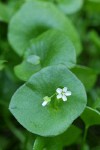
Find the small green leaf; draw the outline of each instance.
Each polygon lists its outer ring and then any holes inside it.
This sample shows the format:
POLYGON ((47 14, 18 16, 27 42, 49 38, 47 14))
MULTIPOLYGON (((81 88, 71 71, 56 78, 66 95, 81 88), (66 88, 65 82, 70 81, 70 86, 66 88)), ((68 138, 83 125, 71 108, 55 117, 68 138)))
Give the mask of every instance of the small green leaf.
POLYGON ((86 108, 81 116, 82 119, 86 125, 86 126, 90 127, 88 126, 99 125, 100 123, 100 115, 99 111, 96 110, 90 107, 86 107, 86 108))
POLYGON ((50 29, 57 29, 63 31, 71 40, 75 46, 76 50, 76 53, 79 54, 81 50, 80 40, 76 31, 72 24, 68 18, 64 16, 64 14, 59 11, 52 3, 46 2, 35 1, 31 1, 24 4, 20 10, 12 18, 9 27, 9 31, 8 35, 9 41, 14 49, 18 54, 22 56, 24 53, 29 44, 29 41, 32 39, 37 37, 37 36, 50 29))
POLYGON ((28 130, 33 133, 44 136, 52 136, 60 134, 64 132, 72 123, 83 111, 85 109, 86 103, 86 95, 85 90, 82 84, 75 76, 75 75, 70 72, 66 67, 62 65, 57 65, 59 66, 54 66, 45 68, 40 71, 32 76, 27 82, 16 91, 12 98, 9 109, 18 121, 28 130), (72 95, 68 97, 68 98, 67 102, 63 102, 62 99, 58 101, 55 95, 47 106, 43 107, 42 104, 44 100, 42 99, 46 96, 50 97, 55 93, 57 88, 59 88, 60 87, 67 87, 72 93, 72 95))
POLYGON ((97 78, 97 74, 96 71, 95 71, 90 68, 83 66, 76 66, 70 70, 81 80, 85 87, 88 92, 92 87, 93 87, 95 83, 97 78))

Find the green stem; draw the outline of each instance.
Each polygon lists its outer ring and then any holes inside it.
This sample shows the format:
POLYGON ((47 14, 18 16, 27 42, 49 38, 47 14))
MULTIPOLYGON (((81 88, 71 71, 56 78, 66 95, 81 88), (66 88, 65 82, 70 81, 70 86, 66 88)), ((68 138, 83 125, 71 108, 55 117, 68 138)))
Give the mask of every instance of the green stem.
POLYGON ((82 146, 82 150, 84 150, 84 146, 86 141, 87 133, 89 127, 87 126, 85 126, 84 137, 83 135, 82 146))
POLYGON ((51 98, 57 94, 55 93, 49 98, 51 98))

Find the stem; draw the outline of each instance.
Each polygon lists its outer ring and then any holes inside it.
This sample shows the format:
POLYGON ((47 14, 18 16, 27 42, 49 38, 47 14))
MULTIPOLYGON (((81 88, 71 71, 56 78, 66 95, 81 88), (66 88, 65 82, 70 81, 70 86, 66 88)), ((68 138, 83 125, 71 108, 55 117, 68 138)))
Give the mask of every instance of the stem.
POLYGON ((49 98, 51 98, 57 94, 55 93, 49 98))
POLYGON ((87 126, 85 126, 84 137, 83 135, 82 146, 82 150, 84 150, 84 146, 86 141, 87 133, 89 127, 87 126))

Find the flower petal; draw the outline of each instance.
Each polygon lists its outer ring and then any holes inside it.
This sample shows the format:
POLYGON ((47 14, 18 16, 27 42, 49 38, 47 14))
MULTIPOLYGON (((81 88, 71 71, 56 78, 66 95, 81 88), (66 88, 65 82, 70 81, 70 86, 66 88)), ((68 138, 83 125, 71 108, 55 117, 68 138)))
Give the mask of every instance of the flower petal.
POLYGON ((63 95, 59 94, 57 95, 57 99, 59 99, 63 97, 61 96, 63 95))
POLYGON ((66 96, 70 96, 71 95, 71 91, 67 91, 65 94, 66 96))
POLYGON ((43 107, 47 105, 48 102, 46 101, 45 100, 42 104, 43 107))
POLYGON ((62 92, 62 89, 61 88, 57 88, 56 92, 59 94, 63 93, 62 92))
POLYGON ((62 97, 63 101, 67 101, 67 98, 64 94, 62 97))
POLYGON ((63 92, 67 92, 67 87, 64 87, 63 90, 63 92))

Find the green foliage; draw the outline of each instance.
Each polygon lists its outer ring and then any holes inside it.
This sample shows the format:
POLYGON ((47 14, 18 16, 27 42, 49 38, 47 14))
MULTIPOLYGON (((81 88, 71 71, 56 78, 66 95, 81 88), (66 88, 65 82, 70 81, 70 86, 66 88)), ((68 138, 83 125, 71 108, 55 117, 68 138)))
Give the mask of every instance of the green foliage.
POLYGON ((96 110, 89 107, 86 107, 85 111, 84 112, 81 116, 81 117, 86 125, 86 126, 90 127, 88 126, 96 125, 100 124, 100 112, 96 110))
POLYGON ((10 110, 12 113, 21 124, 28 130, 34 133, 44 136, 50 136, 57 135, 65 131, 71 124, 83 111, 86 105, 86 96, 84 88, 81 82, 65 67, 61 65, 62 66, 48 67, 40 71, 34 75, 20 88, 17 91, 12 98, 10 105, 10 110), (72 96, 68 98, 68 102, 63 103, 62 101, 57 101, 57 100, 56 96, 53 97, 51 102, 47 107, 43 108, 42 104, 44 96, 49 96, 53 95, 58 87, 67 87, 71 90, 72 94, 72 96), (77 84, 78 88, 76 86, 77 84), (80 88, 80 93, 79 91, 80 88), (27 99, 28 96, 28 101, 27 99), (38 109, 38 114, 37 112, 38 109))
POLYGON ((53 137, 51 138, 37 137, 34 143, 33 150, 43 150, 43 148, 45 149, 52 150, 50 149, 54 150, 56 149, 58 150, 62 150, 64 146, 67 146, 72 144, 76 142, 81 133, 81 130, 73 125, 71 125, 69 129, 68 127, 68 130, 59 136, 53 137), (73 132, 73 136, 72 134, 73 132))
POLYGON ((74 69, 73 67, 71 71, 74 73, 75 73, 76 76, 81 80, 85 87, 87 91, 90 90, 91 90, 91 89, 94 85, 96 81, 97 77, 97 73, 93 70, 89 68, 82 66, 75 66, 74 69))
POLYGON ((100 12, 100 0, 88 0, 88 2, 86 4, 86 10, 87 8, 89 12, 95 12, 93 11, 98 12, 100 12))
POLYGON ((31 41, 29 48, 27 50, 26 54, 25 54, 23 62, 15 67, 15 72, 18 77, 23 80, 27 81, 30 76, 38 71, 43 68, 47 66, 57 65, 59 64, 63 64, 69 68, 75 66, 76 60, 75 49, 73 45, 69 39, 67 38, 65 34, 60 31, 52 30, 51 30, 44 33, 31 41), (32 62, 28 61, 30 57, 32 62), (40 61, 36 60, 36 56, 38 60, 40 61), (37 62, 33 62, 36 61, 39 61, 37 62), (32 57, 33 55, 33 59, 32 57))
POLYGON ((8 22, 10 15, 9 17, 9 12, 7 7, 5 5, 0 2, 0 21, 3 21, 8 22))
POLYGON ((62 31, 66 33, 66 35, 70 37, 76 48, 77 52, 78 55, 81 49, 79 38, 75 29, 73 26, 73 25, 70 20, 66 17, 51 3, 46 2, 32 1, 34 2, 29 2, 25 3, 22 7, 11 20, 9 27, 9 35, 8 33, 9 40, 14 49, 18 54, 22 56, 29 44, 29 41, 34 38, 41 34, 49 29, 57 29, 62 31), (42 11, 42 15, 41 17, 41 13, 42 11), (49 17, 49 21, 48 19, 49 17), (16 27, 17 25, 17 29, 16 27), (27 10, 29 11, 26 11, 27 10))
POLYGON ((0 60, 0 71, 5 67, 4 63, 7 61, 3 60, 0 60))
POLYGON ((93 106, 93 108, 98 109, 100 109, 100 98, 97 98, 94 103, 93 106))
POLYGON ((0 150, 33 150, 31 149, 38 150, 99 150, 100 148, 100 72, 100 0, 0 0, 0 117, 1 121, 0 126, 0 150))
POLYGON ((16 14, 16 12, 21 6, 25 1, 25 0, 18 1, 16 0, 12 1, 14 0, 10 0, 8 3, 8 5, 6 5, 1 2, 0 3, 0 21, 3 21, 7 23, 9 22, 11 18, 14 14, 15 12, 16 14))

